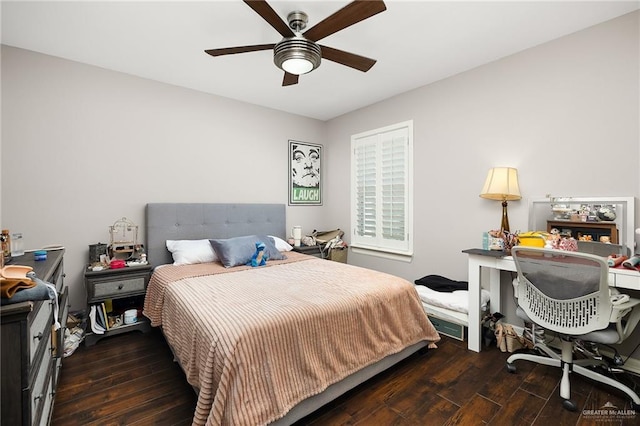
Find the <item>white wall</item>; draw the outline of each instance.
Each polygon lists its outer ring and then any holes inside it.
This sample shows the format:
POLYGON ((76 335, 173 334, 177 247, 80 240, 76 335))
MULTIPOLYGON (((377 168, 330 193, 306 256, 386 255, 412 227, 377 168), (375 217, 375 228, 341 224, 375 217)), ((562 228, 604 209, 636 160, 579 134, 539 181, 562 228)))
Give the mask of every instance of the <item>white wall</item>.
MULTIPOLYGON (((326 123, 285 113, 15 48, 2 46, 2 134, 1 207, 2 227, 24 234, 25 248, 36 248, 55 243, 66 246, 65 268, 71 291, 72 310, 84 308, 86 298, 82 281, 82 271, 88 259, 88 245, 109 240, 108 227, 124 215, 144 229, 144 205, 149 202, 244 202, 287 203, 288 139, 325 143, 326 123)), ((295 207, 287 208, 288 226, 300 223, 306 231, 322 224, 324 207, 295 207)))
MULTIPOLYGON (((414 189, 415 255, 411 264, 350 253, 350 262, 360 265, 393 273, 411 280, 430 274, 440 274, 456 279, 467 279, 466 256, 461 250, 481 246, 481 232, 500 227, 501 203, 478 198, 489 167, 512 166, 518 168, 522 200, 509 203, 510 230, 527 230, 528 199, 552 194, 558 196, 639 196, 639 53, 638 20, 640 15, 636 12, 367 107, 328 122, 329 166, 327 188, 339 188, 339 183, 349 179, 350 135, 406 120, 414 120, 414 189)), ((349 221, 349 192, 333 190, 325 198, 331 208, 329 221, 347 225, 349 221)))

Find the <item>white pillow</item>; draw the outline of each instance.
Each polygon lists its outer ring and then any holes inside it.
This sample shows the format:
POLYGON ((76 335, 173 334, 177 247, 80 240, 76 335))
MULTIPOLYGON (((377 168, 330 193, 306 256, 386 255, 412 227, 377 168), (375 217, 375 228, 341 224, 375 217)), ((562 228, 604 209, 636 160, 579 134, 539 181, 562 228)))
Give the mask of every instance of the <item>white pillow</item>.
POLYGON ((269 235, 269 237, 270 237, 274 240, 276 248, 280 251, 290 251, 294 248, 282 239, 278 237, 269 235))
POLYGON ((203 263, 213 262, 217 260, 217 257, 208 239, 204 239, 200 240, 166 240, 166 247, 172 254, 174 261, 174 265, 183 265, 203 263))

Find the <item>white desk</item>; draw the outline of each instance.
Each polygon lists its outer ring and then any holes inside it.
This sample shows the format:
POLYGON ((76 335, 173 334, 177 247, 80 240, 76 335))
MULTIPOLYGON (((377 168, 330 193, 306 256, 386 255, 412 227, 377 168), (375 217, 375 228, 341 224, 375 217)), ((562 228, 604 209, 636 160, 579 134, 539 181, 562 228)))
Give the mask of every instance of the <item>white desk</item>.
MULTIPOLYGON (((478 352, 481 350, 481 335, 482 331, 480 305, 481 305, 480 292, 481 288, 487 289, 490 293, 491 300, 490 305, 491 312, 501 312, 500 299, 501 288, 500 277, 500 271, 516 271, 515 262, 511 256, 499 257, 498 253, 491 253, 481 250, 473 249, 464 251, 468 256, 469 307, 468 324, 468 349, 478 352), (488 268, 488 282, 482 282, 482 268, 488 268)), ((609 273, 609 286, 626 289, 640 290, 640 272, 628 269, 610 268, 609 273)))

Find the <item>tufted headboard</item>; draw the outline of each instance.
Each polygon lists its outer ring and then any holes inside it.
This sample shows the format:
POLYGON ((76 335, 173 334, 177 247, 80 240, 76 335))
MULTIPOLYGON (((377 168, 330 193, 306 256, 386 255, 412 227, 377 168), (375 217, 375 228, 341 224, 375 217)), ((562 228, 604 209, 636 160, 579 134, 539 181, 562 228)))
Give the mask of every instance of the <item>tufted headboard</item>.
POLYGON ((211 238, 228 238, 238 236, 258 234, 263 235, 272 235, 285 238, 286 234, 285 204, 226 204, 204 203, 148 203, 146 207, 146 249, 148 261, 154 266, 173 262, 171 254, 166 248, 166 240, 206 239, 211 238))

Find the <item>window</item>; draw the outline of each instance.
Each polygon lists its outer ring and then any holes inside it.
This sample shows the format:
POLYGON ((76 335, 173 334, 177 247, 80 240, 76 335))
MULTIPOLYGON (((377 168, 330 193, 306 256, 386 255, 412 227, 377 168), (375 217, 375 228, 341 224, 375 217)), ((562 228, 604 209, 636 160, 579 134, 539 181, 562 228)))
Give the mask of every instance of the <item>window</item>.
POLYGON ((351 139, 351 186, 352 190, 351 223, 352 234, 351 243, 353 247, 410 256, 413 254, 412 233, 412 169, 413 121, 405 122, 355 135, 351 139))

